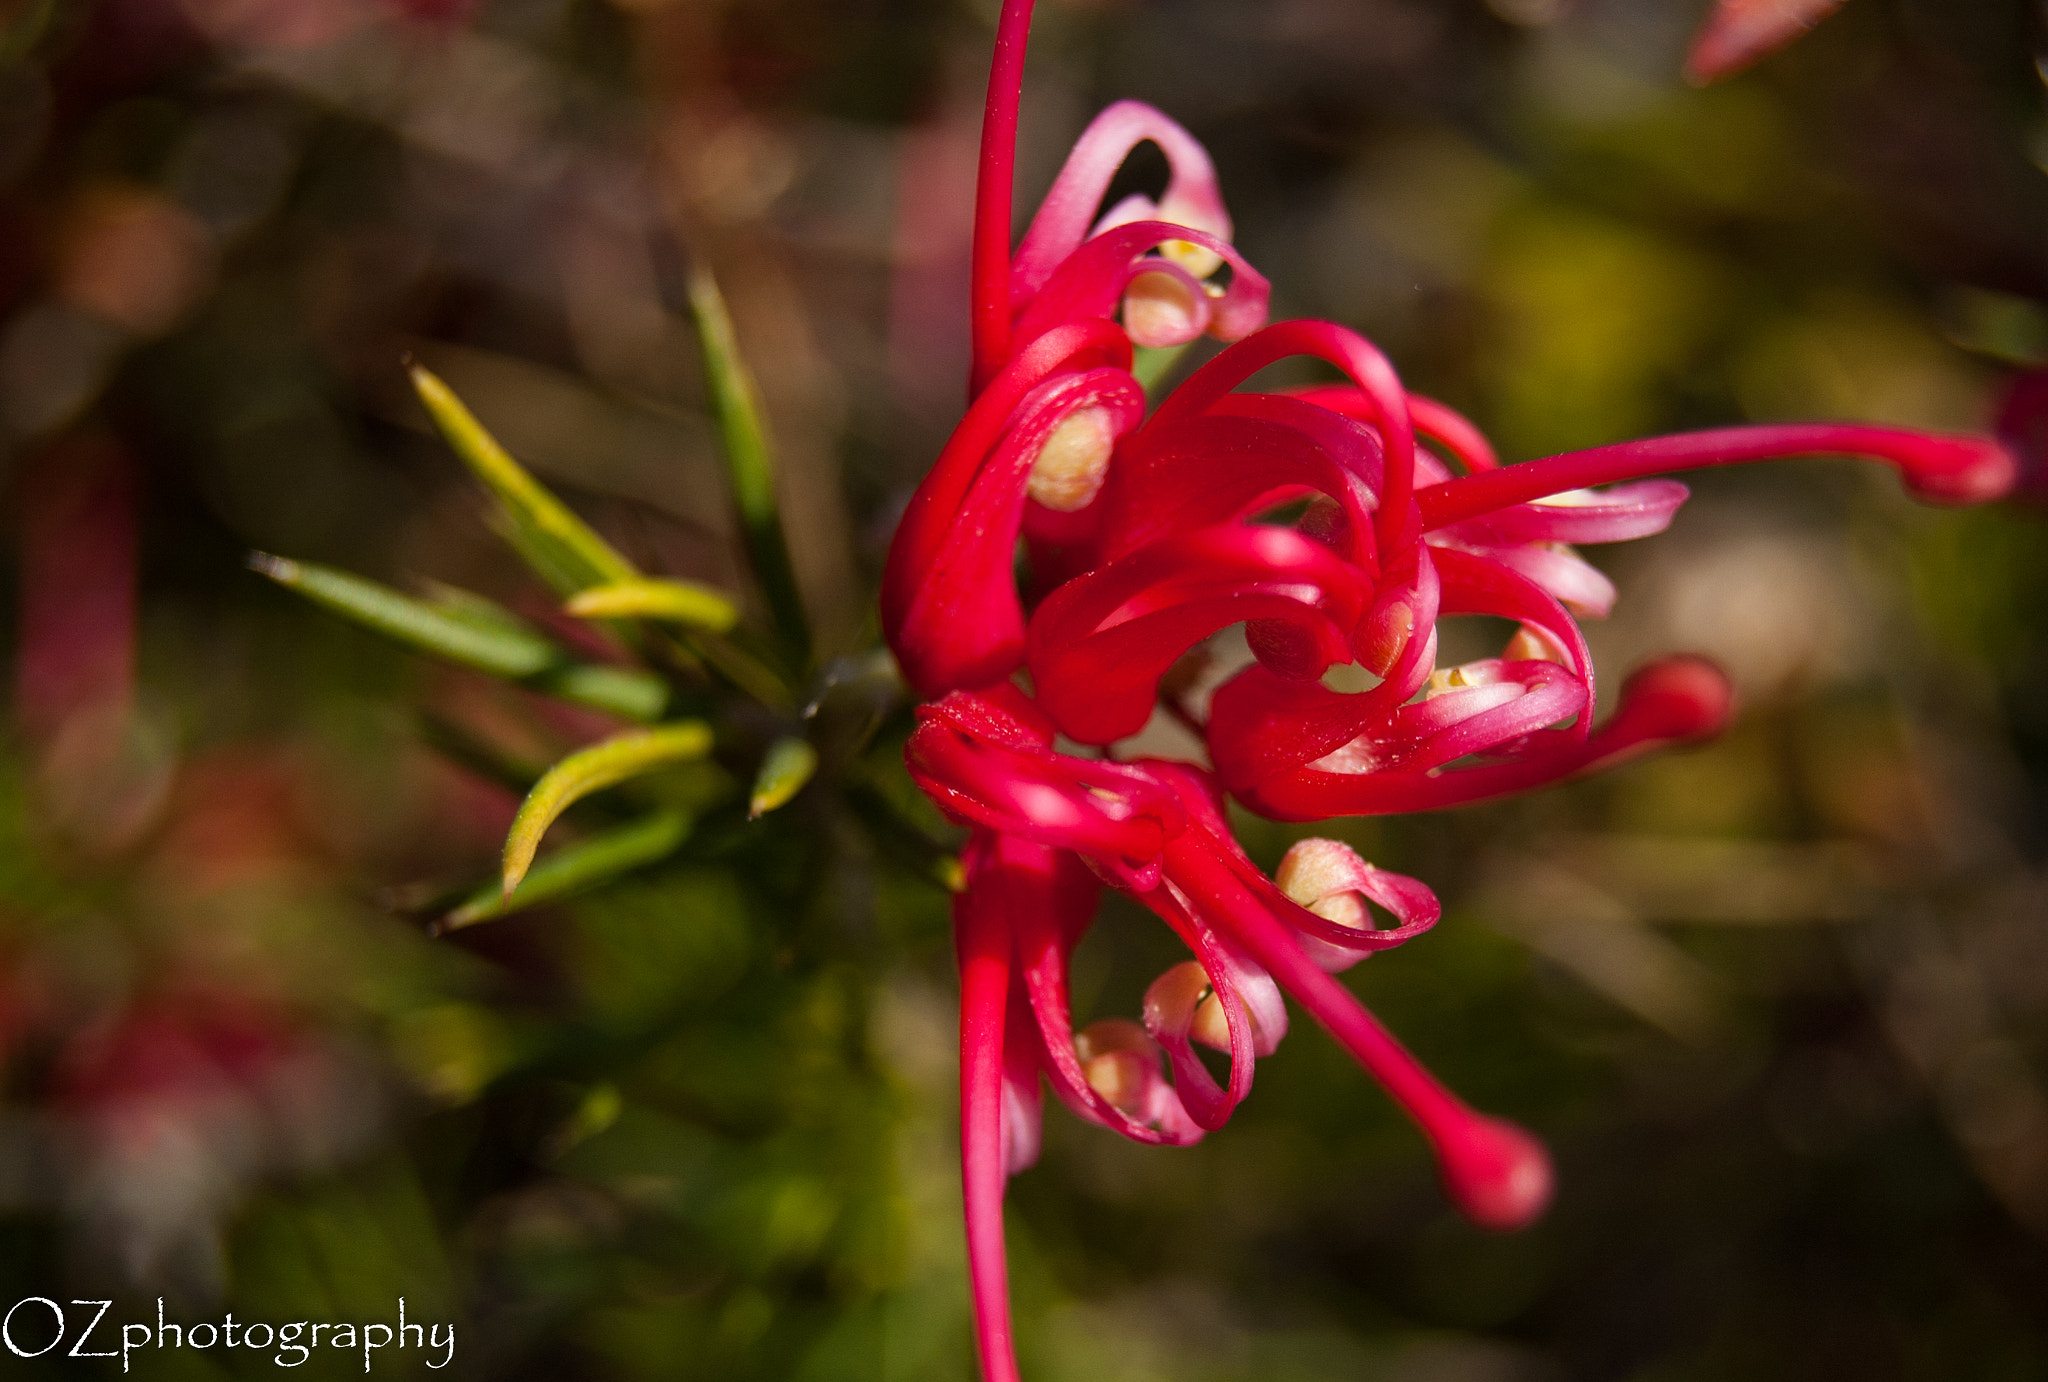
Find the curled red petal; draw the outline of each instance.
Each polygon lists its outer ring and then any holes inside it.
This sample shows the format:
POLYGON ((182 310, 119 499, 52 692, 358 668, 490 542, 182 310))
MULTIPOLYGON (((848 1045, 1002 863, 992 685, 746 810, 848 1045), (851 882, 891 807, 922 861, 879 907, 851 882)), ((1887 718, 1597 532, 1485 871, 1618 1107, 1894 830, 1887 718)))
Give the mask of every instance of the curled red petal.
POLYGON ((1128 375, 1129 344, 1113 324, 1102 321, 1064 325, 1029 344, 976 400, 914 496, 892 542, 881 585, 883 630, 908 680, 924 695, 998 681, 1021 661, 1024 619, 1011 568, 1031 469, 1048 435, 1066 417, 1086 407, 1107 407, 1126 428, 1142 413, 1142 394, 1128 375))
POLYGON ((1056 847, 1072 849, 1124 871, 1135 885, 1149 887, 1156 881, 1160 854, 1166 841, 1185 827, 1185 816, 1174 794, 1124 765, 1080 759, 982 734, 955 713, 978 699, 958 692, 941 704, 920 709, 920 722, 906 745, 905 758, 914 781, 953 819, 1056 847))
POLYGON ((1581 493, 1567 492, 1572 502, 1538 501, 1496 509, 1442 531, 1472 544, 1550 542, 1593 544, 1637 539, 1665 531, 1690 493, 1681 482, 1654 478, 1581 493))
POLYGON ((1132 280, 1143 273, 1168 272, 1185 280, 1202 304, 1206 315, 1203 327, 1224 339, 1237 339, 1255 330, 1265 321, 1270 295, 1270 283, 1228 242, 1189 228, 1160 221, 1142 221, 1116 227, 1084 243, 1068 257, 1042 289, 1020 308, 1014 331, 1016 339, 1025 340, 1062 323, 1085 317, 1107 317, 1116 310, 1132 280), (1190 274, 1165 260, 1149 257, 1151 251, 1177 241, 1196 244, 1229 263, 1233 271, 1230 284, 1218 295, 1212 295, 1190 274))
POLYGON ((1583 680, 1589 709, 1596 698, 1594 666, 1581 630, 1555 596, 1527 576, 1486 557, 1453 549, 1438 549, 1434 554, 1434 563, 1441 582, 1443 612, 1449 614, 1486 614, 1534 625, 1548 633, 1570 656, 1572 670, 1583 680))
MULTIPOLYGON (((1150 105, 1128 100, 1115 103, 1101 111, 1078 139, 1018 247, 1011 271, 1011 291, 1020 302, 1037 293, 1084 240, 1109 226, 1089 224, 1120 166, 1132 150, 1147 140, 1157 145, 1167 158, 1171 180, 1156 205, 1144 199, 1131 199, 1150 213, 1133 219, 1164 221, 1226 240, 1232 229, 1213 165, 1205 149, 1181 126, 1150 105)), ((1121 223, 1115 211, 1104 221, 1121 223)))
POLYGON ((1150 716, 1160 677, 1195 643, 1228 625, 1252 618, 1287 622, 1306 640, 1296 651, 1307 660, 1291 671, 1311 676, 1350 656, 1349 637, 1371 592, 1362 572, 1315 541, 1284 529, 1230 524, 1156 542, 1117 562, 1071 581, 1050 595, 1033 615, 1029 636, 1029 663, 1041 706, 1068 735, 1083 743, 1108 743, 1139 731, 1150 716))
POLYGON ((1415 442, 1407 395, 1391 362, 1378 348, 1357 333, 1330 322, 1293 320, 1270 324, 1222 352, 1185 381, 1159 408, 1154 421, 1169 422, 1200 413, 1260 369, 1293 355, 1321 359, 1344 371, 1371 402, 1385 457, 1384 478, 1376 523, 1381 549, 1390 551, 1404 544, 1415 482, 1415 442))
POLYGON ((1073 854, 1009 836, 995 843, 1003 871, 989 878, 989 905, 1005 909, 1013 931, 1030 1009, 1045 1061, 1045 1072, 1060 1100, 1078 1115, 1136 1141, 1184 1146, 1203 1134, 1168 1089, 1152 1121, 1141 1121, 1115 1106, 1089 1084, 1075 1044, 1066 973, 1071 954, 1093 914, 1100 881, 1073 854))
MULTIPOLYGON (((1712 736, 1725 726, 1734 704, 1725 675, 1704 659, 1679 655, 1646 665, 1624 683, 1617 711, 1582 741, 1561 730, 1532 735, 1530 745, 1504 761, 1448 770, 1339 773, 1301 766, 1242 783, 1224 776, 1233 794, 1254 810, 1277 820, 1311 821, 1344 815, 1366 815, 1441 809, 1489 800, 1603 769, 1658 748, 1694 742, 1712 736)), ((1231 686, 1218 693, 1219 704, 1231 686)), ((1239 680, 1257 675, 1254 668, 1239 680)))
MULTIPOLYGON (((979 395, 1011 355, 1010 247, 1018 118, 1025 56, 1033 8, 1032 0, 1003 0, 992 58, 978 158, 970 269, 972 363, 969 396, 979 395)), ((997 1382, 984 1359, 984 1382, 997 1382)), ((1015 1372, 1014 1358, 1009 1362, 1010 1376, 1015 1372)))
MULTIPOLYGON (((1174 1070, 1174 1088, 1183 1106, 1198 1125, 1212 1132, 1222 1126, 1250 1091, 1256 1062, 1254 1025, 1242 991, 1248 970, 1263 979, 1263 972, 1237 958, 1206 917, 1202 904, 1214 905, 1214 899, 1200 899, 1196 907, 1185 906, 1176 892, 1160 887, 1136 897, 1170 925, 1195 954, 1225 1012, 1230 1047, 1228 1085, 1220 1087, 1191 1046, 1187 1024, 1161 1022, 1157 1006, 1147 1003, 1146 1026, 1167 1054, 1174 1070)), ((1201 849, 1200 841, 1192 841, 1181 847, 1201 849)))
POLYGON ((1491 684, 1451 690, 1394 713, 1383 731, 1367 733, 1378 763, 1371 771, 1423 772, 1514 743, 1588 709, 1586 686, 1561 666, 1539 660, 1495 664, 1501 679, 1491 684))
MULTIPOLYGON (((1448 450, 1467 473, 1495 469, 1500 464, 1491 443, 1474 423, 1446 404, 1412 392, 1406 397, 1413 430, 1448 450)), ((1340 385, 1318 385, 1288 391, 1290 395, 1368 424, 1377 424, 1380 415, 1371 397, 1357 387, 1340 385)), ((1423 457, 1417 455, 1418 480, 1424 468, 1423 457)), ((1434 479, 1446 478, 1439 472, 1434 479)))
POLYGON ((1107 562, 1170 534, 1242 518, 1302 493, 1320 493, 1335 501, 1345 516, 1345 532, 1333 545, 1367 570, 1377 568, 1372 528, 1381 464, 1377 437, 1354 422, 1288 398, 1256 395, 1226 395, 1205 412, 1160 423, 1156 418, 1128 439, 1102 497, 1104 512, 1097 540, 1097 562, 1107 562))

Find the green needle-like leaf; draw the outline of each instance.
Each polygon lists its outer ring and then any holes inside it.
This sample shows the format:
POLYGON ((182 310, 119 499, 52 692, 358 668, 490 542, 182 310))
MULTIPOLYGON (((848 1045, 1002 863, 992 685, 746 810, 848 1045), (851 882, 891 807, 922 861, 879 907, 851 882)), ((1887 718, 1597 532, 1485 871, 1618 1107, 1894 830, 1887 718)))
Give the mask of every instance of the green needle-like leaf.
POLYGON ((562 651, 539 633, 513 625, 489 625, 422 602, 381 584, 334 568, 255 552, 248 560, 251 568, 342 616, 402 643, 497 676, 518 679, 534 676, 563 661, 562 651))
POLYGON ((718 633, 729 631, 738 621, 739 609, 729 597, 710 586, 692 582, 658 578, 643 578, 589 588, 571 597, 564 606, 569 613, 581 618, 643 618, 682 624, 718 633))
POLYGON ((512 894, 531 868, 540 840, 551 824, 573 803, 604 788, 665 767, 703 757, 712 745, 712 731, 704 722, 691 720, 621 734, 571 754, 556 764, 535 785, 519 809, 505 842, 502 893, 512 894))
POLYGON ((436 603, 427 603, 381 584, 335 568, 255 552, 248 560, 251 568, 358 624, 417 649, 496 676, 527 684, 535 690, 631 720, 653 722, 666 711, 670 691, 663 678, 639 668, 574 663, 563 649, 491 600, 449 587, 440 587, 436 603))
POLYGON ((692 822, 686 812, 664 811, 593 836, 536 861, 510 895, 497 883, 477 890, 436 925, 437 932, 450 931, 569 896, 656 861, 673 852, 687 836, 692 822))
POLYGON ((498 499, 506 536, 540 576, 562 594, 573 594, 588 587, 632 580, 639 574, 631 564, 506 452, 443 381, 416 363, 408 367, 418 395, 453 450, 498 499))
POLYGON ((665 679, 641 668, 603 664, 570 663, 544 673, 528 683, 536 690, 640 723, 654 723, 668 710, 671 692, 665 679))
POLYGON ((818 765, 818 753, 808 741, 796 737, 784 737, 776 740, 770 747, 757 776, 750 796, 749 819, 755 819, 786 804, 810 781, 818 765))
POLYGON ((690 274, 689 294, 704 358, 709 394, 720 426, 732 488, 753 566, 782 634, 799 650, 808 650, 808 632, 779 517, 772 455, 753 378, 740 354, 725 302, 709 270, 699 263, 690 274))

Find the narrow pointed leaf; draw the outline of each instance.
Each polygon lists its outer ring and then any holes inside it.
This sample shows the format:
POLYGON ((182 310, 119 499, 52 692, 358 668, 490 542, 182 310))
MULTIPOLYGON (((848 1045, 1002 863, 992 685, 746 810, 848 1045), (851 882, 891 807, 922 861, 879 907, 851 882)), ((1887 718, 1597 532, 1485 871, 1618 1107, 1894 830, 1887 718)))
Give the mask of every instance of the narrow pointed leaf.
POLYGON ((570 805, 588 795, 631 778, 703 757, 712 745, 712 732, 704 722, 691 720, 617 735, 563 758, 537 782, 517 812, 504 848, 502 891, 510 895, 526 877, 545 831, 570 805))
POLYGON ((575 663, 564 650, 515 615, 483 597, 449 587, 439 587, 432 604, 339 569, 257 553, 248 558, 251 568, 338 614, 408 646, 484 672, 523 683, 536 690, 634 721, 657 721, 668 705, 669 687, 659 676, 638 668, 575 663))
POLYGON ((638 723, 657 722, 669 707, 670 687, 660 676, 639 668, 602 664, 570 663, 549 671, 531 681, 533 689, 638 723))
POLYGON ((739 610, 730 597, 712 587, 694 582, 657 578, 644 578, 593 587, 577 594, 566 602, 566 611, 580 618, 645 618, 688 625, 720 634, 737 624, 739 610))
POLYGON ((500 501, 499 517, 506 537, 542 578, 564 595, 591 587, 634 579, 638 574, 632 565, 507 453, 444 382, 417 363, 409 368, 417 393, 451 448, 500 501))
POLYGON ((562 651, 535 631, 512 625, 490 627, 413 598, 382 584, 333 568, 255 552, 248 560, 251 568, 333 612, 404 644, 498 676, 520 680, 538 674, 563 661, 562 651))
POLYGON ((786 804, 810 781, 818 765, 818 755, 814 747, 804 739, 784 736, 772 744, 757 775, 750 798, 749 819, 755 819, 786 804))
POLYGON ((796 648, 808 648, 808 632, 779 516, 772 455, 753 378, 741 356, 723 297, 708 269, 699 264, 691 273, 689 293, 705 364, 708 391, 720 426, 731 485, 755 573, 768 599, 778 627, 796 648))
POLYGON ((509 896, 496 882, 476 891, 438 923, 436 931, 447 932, 572 895, 668 856, 687 838, 692 821, 681 811, 664 811, 592 836, 536 861, 509 896))
POLYGON ((484 629, 509 629, 529 633, 534 632, 525 620, 497 602, 474 592, 432 580, 422 582, 430 605, 436 610, 462 622, 484 629))

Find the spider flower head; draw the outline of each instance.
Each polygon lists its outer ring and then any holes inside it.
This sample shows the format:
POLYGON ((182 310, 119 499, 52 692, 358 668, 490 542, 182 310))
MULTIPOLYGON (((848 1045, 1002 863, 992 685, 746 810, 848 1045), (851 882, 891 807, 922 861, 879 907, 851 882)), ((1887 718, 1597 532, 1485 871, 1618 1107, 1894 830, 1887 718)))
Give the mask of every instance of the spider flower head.
POLYGON ((1427 1137, 1451 1200, 1482 1226, 1518 1228, 1548 1202, 1550 1162, 1533 1137, 1469 1109, 1439 1083, 1330 975, 1367 952, 1403 942, 1436 922, 1434 894, 1330 841, 1302 841, 1269 879, 1235 845, 1222 812, 1224 791, 1263 815, 1290 820, 1450 807, 1528 789, 1718 730, 1732 707, 1728 682, 1707 662, 1675 656, 1636 670, 1603 720, 1580 618, 1606 615, 1616 591, 1576 547, 1648 536, 1668 527, 1688 492, 1661 473, 1804 454, 1851 454, 1890 462, 1921 499, 1979 503, 2011 488, 2014 457, 1992 440, 1838 424, 1736 428, 1631 442, 1501 467, 1480 431, 1447 406, 1408 391, 1382 352, 1331 322, 1265 323, 1268 285, 1236 252, 1211 161, 1186 132, 1147 106, 1113 105, 1083 135, 1013 255, 1009 235, 1017 109, 1030 2, 1005 0, 984 121, 973 249, 971 404, 901 521, 883 576, 882 628, 923 707, 906 751, 913 778, 949 817, 972 830, 955 918, 962 982, 963 1175, 978 1339, 987 1382, 1015 1379, 1001 1232, 1003 1184, 1038 1154, 1041 1078, 1081 1117, 1144 1143, 1187 1144, 1224 1123, 1286 1031, 1289 994, 1370 1072, 1427 1137), (1106 885, 1165 920, 1193 955, 1150 986, 1140 1016, 1073 1030, 1066 967, 1106 885), (1202 735, 1210 766, 1064 755, 1054 737, 1105 747, 1136 734, 1163 707, 1202 735), (1206 332, 1230 343, 1151 412, 1132 371, 1133 346, 1181 345, 1206 332), (1440 667, 1438 622, 1461 615, 1507 619, 1516 629, 1495 657, 1440 667), (1178 690, 1214 635, 1241 625, 1252 656, 1199 709, 1178 690), (1162 195, 1101 207, 1118 164, 1145 139, 1164 150, 1172 175, 1162 195), (1267 365, 1304 355, 1337 371, 1340 383, 1284 393, 1246 388, 1267 365), (1363 669, 1366 690, 1338 691, 1324 679, 1344 665, 1363 669), (1228 1078, 1213 1078, 1194 1046, 1228 1053, 1228 1078), (1029 601, 1015 570, 1020 539, 1030 552, 1029 601))

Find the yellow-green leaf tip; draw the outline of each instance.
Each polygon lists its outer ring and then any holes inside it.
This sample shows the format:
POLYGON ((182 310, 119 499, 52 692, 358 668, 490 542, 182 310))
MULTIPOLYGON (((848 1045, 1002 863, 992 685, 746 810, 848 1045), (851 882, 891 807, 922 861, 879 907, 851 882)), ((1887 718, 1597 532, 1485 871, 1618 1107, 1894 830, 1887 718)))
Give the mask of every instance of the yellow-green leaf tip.
POLYGON ((786 737, 777 740, 771 747, 757 776, 750 799, 749 819, 755 819, 786 804, 810 781, 818 765, 818 755, 812 745, 800 738, 786 737))
POLYGON ((655 578, 648 578, 604 584, 575 594, 564 605, 567 612, 582 619, 643 618, 681 623, 722 634, 738 623, 739 611, 735 601, 713 587, 693 582, 655 578))
POLYGON ((620 734, 569 755, 544 774, 521 805, 506 839, 502 864, 502 893, 509 898, 532 866, 542 836, 569 806, 586 796, 629 779, 706 755, 713 743, 712 731, 704 722, 691 720, 620 734))

